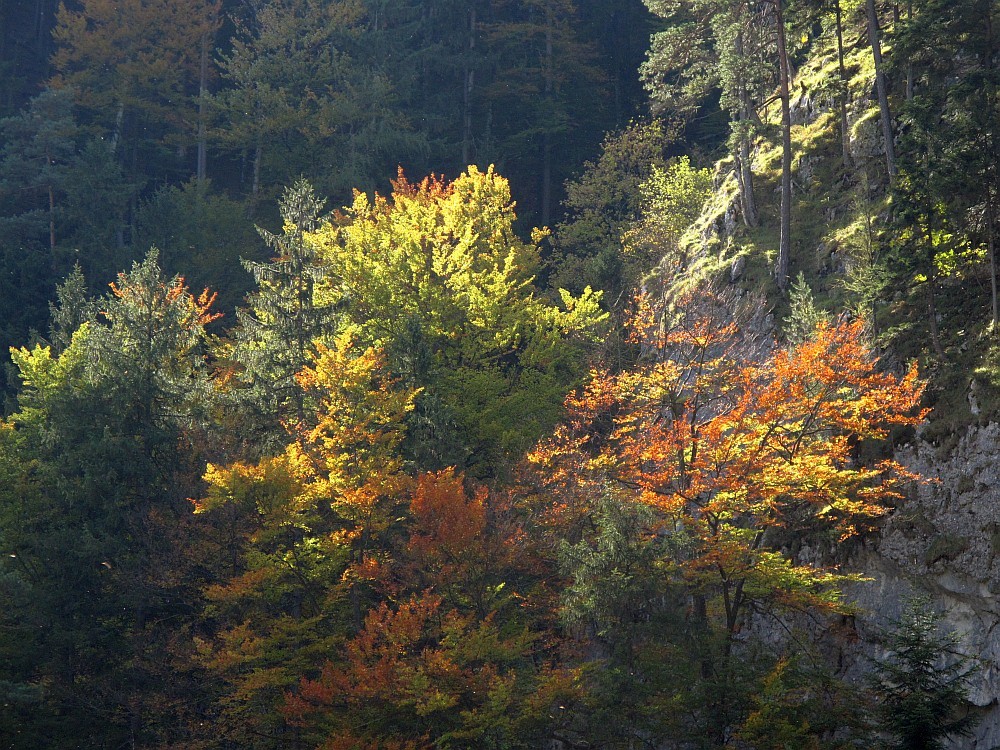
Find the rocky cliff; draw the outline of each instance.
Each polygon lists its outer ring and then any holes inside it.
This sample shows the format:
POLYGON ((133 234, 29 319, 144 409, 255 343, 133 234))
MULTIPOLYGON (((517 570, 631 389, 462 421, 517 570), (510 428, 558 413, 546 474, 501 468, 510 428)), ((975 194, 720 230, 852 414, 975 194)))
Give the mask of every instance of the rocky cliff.
POLYGON ((852 649, 850 663, 844 666, 848 679, 861 679, 870 662, 860 655, 880 657, 879 631, 900 617, 905 600, 917 592, 931 596, 932 605, 943 614, 942 626, 960 635, 959 650, 978 661, 978 669, 971 679, 970 701, 982 716, 973 737, 956 742, 953 747, 987 750, 1000 748, 1000 554, 1000 424, 969 428, 952 447, 940 447, 918 440, 901 451, 907 465, 924 478, 887 518, 879 536, 856 557, 852 566, 872 580, 853 586, 849 596, 860 605, 863 613, 855 621, 859 640, 852 649))

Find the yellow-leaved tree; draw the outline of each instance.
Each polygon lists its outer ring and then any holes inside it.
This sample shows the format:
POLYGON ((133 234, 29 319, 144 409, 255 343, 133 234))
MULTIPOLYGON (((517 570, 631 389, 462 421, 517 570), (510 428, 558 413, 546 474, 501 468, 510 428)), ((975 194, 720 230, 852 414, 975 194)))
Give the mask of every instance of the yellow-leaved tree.
POLYGON ((328 347, 321 347, 298 378, 318 407, 308 423, 291 428, 293 440, 282 453, 254 464, 210 465, 206 474, 208 491, 195 510, 207 516, 206 531, 219 547, 221 582, 206 589, 212 635, 197 639, 201 662, 223 686, 217 707, 220 717, 214 729, 246 743, 270 736, 278 747, 286 727, 276 710, 283 694, 320 660, 346 631, 360 630, 372 582, 377 580, 392 538, 404 522, 411 480, 404 472, 398 449, 415 394, 386 373, 384 355, 372 348, 357 347, 350 332, 343 332, 328 347))
POLYGON ((411 425, 410 451, 422 468, 439 469, 451 465, 466 466, 481 474, 496 471, 550 428, 559 418, 563 396, 580 378, 587 342, 603 319, 598 295, 587 288, 578 298, 560 290, 558 302, 542 298, 532 284, 540 256, 536 243, 524 243, 514 231, 515 213, 507 181, 493 171, 471 168, 451 184, 432 176, 415 185, 399 175, 391 197, 356 195, 352 206, 311 236, 329 268, 325 292, 343 309, 364 342, 384 347, 393 368, 409 386, 422 389, 411 425))

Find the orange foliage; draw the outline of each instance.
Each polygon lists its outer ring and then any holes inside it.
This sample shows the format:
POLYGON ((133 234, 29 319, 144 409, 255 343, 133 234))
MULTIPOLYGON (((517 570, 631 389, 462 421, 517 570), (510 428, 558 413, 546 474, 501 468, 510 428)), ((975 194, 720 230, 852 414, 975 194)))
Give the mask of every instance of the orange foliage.
POLYGON ((426 474, 419 477, 411 503, 411 511, 416 525, 409 541, 409 550, 423 565, 436 564, 453 565, 477 550, 486 526, 486 489, 481 489, 471 498, 467 497, 461 477, 455 475, 452 469, 435 474, 426 474))
POLYGON ((404 587, 423 586, 444 596, 449 604, 463 611, 472 611, 481 620, 490 616, 518 595, 510 584, 511 576, 517 574, 537 575, 540 568, 508 494, 480 487, 468 492, 465 480, 451 468, 440 472, 422 475, 417 478, 410 506, 412 522, 406 557, 399 568, 399 579, 404 587))
POLYGON ((812 339, 789 351, 774 351, 742 335, 736 324, 719 313, 725 306, 708 298, 684 300, 669 320, 647 299, 641 299, 631 325, 632 339, 643 347, 645 357, 635 369, 619 374, 595 372, 587 385, 568 402, 570 420, 531 455, 558 499, 557 513, 564 513, 568 503, 587 508, 609 483, 630 489, 635 500, 659 510, 659 531, 688 538, 688 555, 674 562, 690 584, 720 590, 726 604, 728 627, 736 629, 743 605, 753 596, 790 605, 837 606, 836 576, 786 559, 771 547, 780 535, 832 531, 842 540, 873 524, 897 493, 897 481, 913 477, 891 459, 866 467, 855 456, 860 441, 885 439, 890 427, 917 426, 925 414, 917 407, 923 391, 914 366, 902 376, 880 370, 865 339, 863 321, 820 326, 812 339))
POLYGON ((183 277, 177 275, 167 283, 161 283, 154 289, 149 289, 131 282, 126 272, 119 272, 117 282, 110 282, 109 287, 116 298, 133 303, 142 309, 159 310, 168 310, 178 305, 182 305, 183 312, 180 322, 182 327, 187 330, 206 326, 224 315, 220 312, 212 312, 211 308, 217 298, 217 294, 206 288, 196 297, 190 294, 183 277))
POLYGON ((393 194, 396 198, 402 197, 430 202, 451 194, 454 189, 453 184, 447 181, 443 175, 436 175, 432 174, 415 184, 409 181, 405 175, 402 167, 398 167, 396 180, 390 180, 393 194))
POLYGON ((318 679, 302 680, 297 691, 286 695, 283 713, 292 725, 319 729, 325 737, 324 747, 383 747, 363 743, 425 736, 456 725, 462 715, 487 707, 503 709, 503 702, 511 699, 508 692, 514 678, 510 670, 532 641, 527 634, 504 638, 489 619, 476 623, 474 618, 444 608, 441 596, 427 592, 413 596, 395 608, 384 603, 367 614, 363 629, 347 645, 343 664, 326 663, 318 679))
POLYGON ((348 733, 343 733, 329 739, 321 745, 319 750, 429 750, 434 746, 426 740, 406 740, 362 739, 348 733))

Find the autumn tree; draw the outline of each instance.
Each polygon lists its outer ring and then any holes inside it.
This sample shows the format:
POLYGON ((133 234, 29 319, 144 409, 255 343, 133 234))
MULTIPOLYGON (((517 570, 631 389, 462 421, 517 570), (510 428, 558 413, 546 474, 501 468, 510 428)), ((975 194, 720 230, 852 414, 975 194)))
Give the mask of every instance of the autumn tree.
POLYGON ((566 704, 578 697, 577 669, 561 666, 555 657, 556 634, 539 632, 531 590, 545 567, 531 569, 530 544, 505 491, 491 493, 481 486, 469 491, 464 478, 447 470, 417 477, 411 498, 409 540, 398 553, 398 570, 388 572, 385 586, 390 599, 369 611, 363 627, 338 654, 324 663, 316 678, 304 679, 286 698, 285 713, 314 742, 324 747, 387 746, 427 748, 446 743, 458 747, 536 747, 542 740, 558 738, 567 716, 566 704))
MULTIPOLYGON (((175 696, 193 688, 172 672, 171 637, 187 618, 195 577, 177 543, 187 517, 185 496, 194 489, 211 389, 204 358, 211 297, 191 295, 180 278, 164 278, 153 255, 120 277, 100 303, 101 312, 75 329, 68 344, 63 337, 58 352, 45 345, 12 351, 22 385, 16 412, 3 425, 2 464, 9 480, 0 499, 0 538, 4 551, 1 617, 5 634, 0 643, 5 653, 17 652, 13 679, 37 704, 29 715, 22 715, 22 742, 54 746, 104 747, 110 744, 167 742, 181 731, 175 696)), ((72 304, 73 296, 66 290, 61 303, 72 304)))
POLYGON ((414 394, 400 387, 386 371, 385 356, 373 349, 361 349, 347 333, 318 348, 299 377, 313 407, 305 422, 289 426, 291 443, 282 453, 251 463, 211 464, 207 472, 208 491, 195 507, 224 564, 215 571, 219 581, 204 591, 216 623, 211 636, 199 642, 201 664, 218 679, 217 722, 211 730, 253 747, 281 747, 289 729, 277 710, 283 693, 310 671, 338 636, 361 628, 372 590, 403 519, 409 482, 398 450, 414 394))
POLYGON ((586 289, 578 298, 562 291, 559 307, 540 297, 531 285, 538 262, 538 246, 524 242, 513 232, 514 214, 507 182, 491 169, 482 173, 474 167, 450 184, 433 177, 415 185, 400 176, 392 197, 357 195, 351 208, 306 239, 315 243, 327 272, 326 303, 340 306, 362 340, 385 348, 394 368, 409 386, 422 389, 414 415, 411 451, 421 467, 435 469, 451 465, 476 465, 480 471, 496 471, 556 421, 563 395, 580 371, 587 341, 602 318, 597 295, 586 289))
POLYGON ((304 681, 297 692, 288 698, 285 711, 292 721, 305 727, 314 747, 373 747, 430 748, 443 742, 455 747, 532 747, 546 738, 544 713, 572 695, 571 676, 536 670, 532 664, 532 634, 524 628, 502 628, 491 619, 479 620, 445 607, 439 595, 428 593, 406 599, 396 607, 385 604, 369 613, 363 631, 347 644, 344 665, 327 664, 317 679, 304 681))
POLYGON ((728 320, 724 302, 702 295, 663 312, 641 299, 632 332, 647 354, 637 368, 618 375, 599 372, 572 405, 571 419, 535 452, 534 460, 555 478, 566 475, 569 465, 581 466, 585 478, 553 487, 563 496, 569 488, 584 508, 609 487, 654 511, 652 528, 676 541, 661 564, 690 597, 692 626, 721 636, 719 650, 703 653, 701 675, 716 682, 714 697, 707 703, 708 724, 721 734, 728 723, 727 684, 735 640, 753 612, 792 609, 841 610, 839 585, 851 577, 793 558, 782 542, 791 534, 833 544, 860 532, 883 514, 894 493, 892 478, 909 476, 892 460, 869 467, 858 461, 854 450, 861 441, 885 439, 889 425, 915 425, 923 415, 914 412, 922 392, 914 368, 901 377, 879 370, 864 339, 863 322, 820 326, 813 337, 790 350, 771 351, 728 320))

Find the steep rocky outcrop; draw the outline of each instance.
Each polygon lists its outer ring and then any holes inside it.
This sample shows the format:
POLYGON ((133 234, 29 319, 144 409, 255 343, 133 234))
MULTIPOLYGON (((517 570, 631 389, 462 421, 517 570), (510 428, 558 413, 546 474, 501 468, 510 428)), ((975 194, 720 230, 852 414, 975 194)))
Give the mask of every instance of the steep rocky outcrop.
MULTIPOLYGON (((858 606, 858 616, 820 624, 810 618, 780 623, 762 618, 751 626, 755 636, 780 646, 795 628, 813 632, 817 646, 847 683, 865 684, 872 670, 872 660, 886 656, 883 633, 901 618, 908 598, 925 594, 942 617, 942 627, 959 635, 958 649, 979 664, 970 681, 970 710, 981 717, 972 737, 954 741, 952 747, 973 750, 1000 750, 1000 423, 970 425, 957 434, 941 420, 934 428, 935 440, 918 438, 900 450, 898 458, 925 481, 915 483, 883 522, 878 533, 857 542, 849 553, 842 549, 799 548, 794 552, 801 561, 822 564, 837 560, 844 571, 862 574, 867 580, 853 585, 844 594, 858 606)), ((849 52, 849 143, 852 165, 843 164, 834 87, 822 85, 836 74, 831 41, 798 69, 799 94, 792 102, 793 146, 795 153, 793 232, 797 232, 794 263, 835 314, 844 299, 843 282, 887 219, 886 198, 888 179, 883 169, 885 147, 867 58, 871 50, 855 45, 849 52)), ((741 221, 732 161, 719 162, 716 192, 687 236, 688 274, 701 272, 699 281, 725 285, 757 295, 779 317, 786 308, 772 287, 771 260, 775 244, 777 145, 763 138, 754 154, 763 219, 761 229, 748 229, 741 221)), ((965 394, 951 400, 953 408, 967 399, 972 422, 991 413, 981 406, 977 379, 965 394)), ((761 315, 763 334, 772 334, 774 315, 761 315)), ((903 355, 889 351, 887 361, 903 355)))
POLYGON ((942 626, 960 635, 959 650, 978 661, 978 669, 971 679, 970 700, 982 717, 973 737, 956 742, 954 747, 987 750, 1000 747, 1000 545, 1000 423, 970 428, 947 450, 919 440, 902 450, 901 456, 908 466, 925 479, 912 487, 906 500, 887 517, 877 541, 855 559, 853 567, 872 580, 853 586, 848 595, 861 606, 863 613, 857 620, 858 644, 845 671, 849 679, 860 679, 871 663, 859 655, 880 656, 877 632, 899 618, 906 599, 916 593, 929 594, 933 606, 943 614, 942 626))

